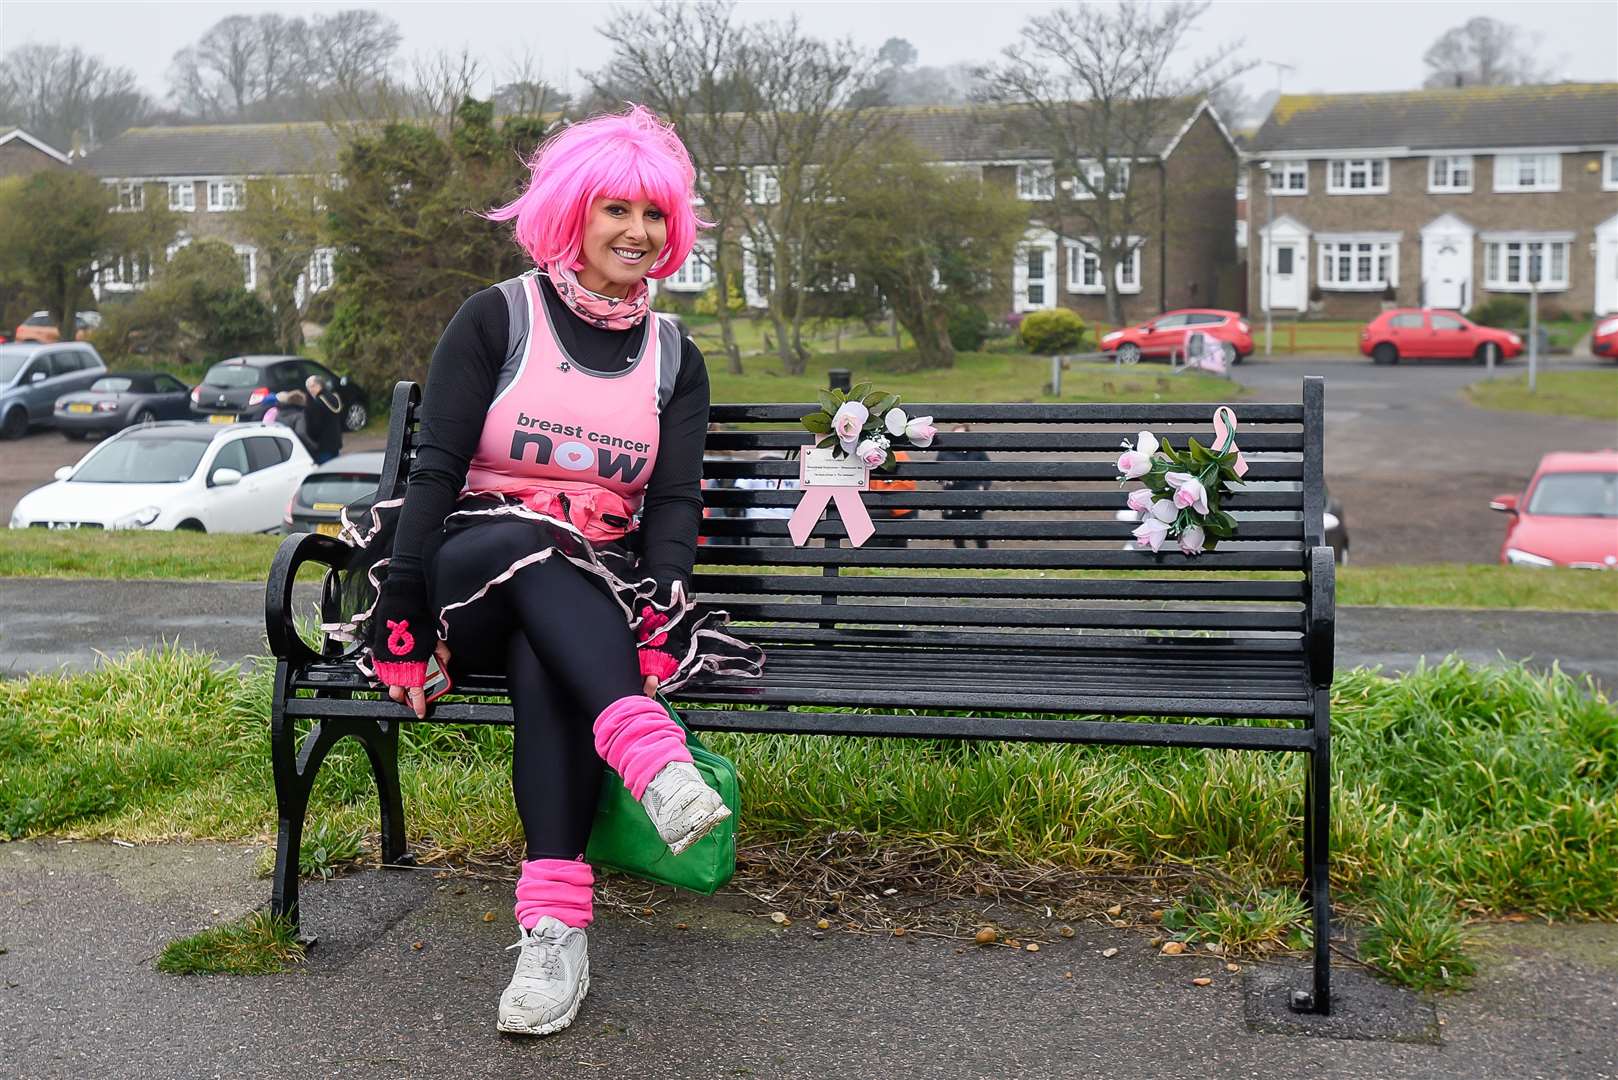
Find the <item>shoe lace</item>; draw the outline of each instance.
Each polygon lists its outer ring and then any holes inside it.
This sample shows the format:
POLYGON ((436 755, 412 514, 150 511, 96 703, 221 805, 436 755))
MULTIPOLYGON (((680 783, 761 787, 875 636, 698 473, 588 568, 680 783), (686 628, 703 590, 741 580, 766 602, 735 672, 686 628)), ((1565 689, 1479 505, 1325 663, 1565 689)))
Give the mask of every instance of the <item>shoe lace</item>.
POLYGON ((539 972, 550 979, 560 978, 563 949, 561 941, 554 937, 534 932, 527 932, 515 943, 506 947, 507 951, 514 949, 524 949, 522 956, 526 958, 531 955, 526 950, 535 949, 538 955, 539 972))

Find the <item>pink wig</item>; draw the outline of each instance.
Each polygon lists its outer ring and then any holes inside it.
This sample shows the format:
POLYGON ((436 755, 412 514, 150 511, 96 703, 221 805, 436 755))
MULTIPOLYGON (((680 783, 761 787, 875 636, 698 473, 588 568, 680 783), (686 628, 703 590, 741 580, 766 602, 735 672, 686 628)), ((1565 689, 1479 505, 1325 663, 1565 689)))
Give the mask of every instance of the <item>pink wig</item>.
POLYGON ((622 113, 606 115, 567 127, 545 140, 529 163, 532 175, 528 188, 514 201, 484 214, 495 222, 515 219, 514 237, 540 268, 558 262, 572 269, 580 269, 584 225, 596 199, 648 200, 663 213, 667 232, 665 247, 647 275, 659 279, 676 273, 695 244, 697 229, 710 224, 698 220, 692 209, 694 170, 688 153, 673 129, 644 107, 636 105, 622 113))

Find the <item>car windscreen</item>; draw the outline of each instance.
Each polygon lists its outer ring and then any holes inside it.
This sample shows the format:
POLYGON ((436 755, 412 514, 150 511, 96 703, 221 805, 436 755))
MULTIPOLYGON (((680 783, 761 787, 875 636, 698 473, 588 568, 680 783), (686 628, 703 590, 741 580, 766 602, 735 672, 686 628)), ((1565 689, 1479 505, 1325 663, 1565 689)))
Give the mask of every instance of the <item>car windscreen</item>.
POLYGON ((255 387, 261 384, 262 373, 256 368, 240 364, 221 363, 214 366, 208 371, 203 381, 208 385, 227 389, 255 387))
POLYGON ((105 444, 71 476, 70 482, 116 483, 179 483, 191 479, 209 444, 209 440, 178 437, 144 437, 140 438, 124 438, 105 444))
POLYGON ((380 477, 355 474, 328 474, 313 475, 305 479, 300 489, 298 501, 303 505, 313 507, 317 505, 348 505, 359 500, 374 498, 380 477))
POLYGON ((91 392, 114 393, 121 393, 129 391, 133 385, 131 379, 127 377, 110 377, 96 380, 89 388, 91 392))
POLYGON ((1527 513, 1545 515, 1618 518, 1618 473, 1569 472, 1543 475, 1536 486, 1527 509, 1527 513))
POLYGON ((32 356, 31 352, 20 351, 0 354, 0 385, 7 385, 14 380, 32 356))

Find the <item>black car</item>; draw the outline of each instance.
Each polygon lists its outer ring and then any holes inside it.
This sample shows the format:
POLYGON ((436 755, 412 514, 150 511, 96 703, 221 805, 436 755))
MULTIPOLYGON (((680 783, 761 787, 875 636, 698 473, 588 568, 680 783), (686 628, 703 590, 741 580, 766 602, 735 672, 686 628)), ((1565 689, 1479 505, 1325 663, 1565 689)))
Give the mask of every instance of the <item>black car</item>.
POLYGON ((341 401, 344 429, 351 432, 363 429, 369 418, 367 393, 345 376, 338 376, 316 361, 304 357, 285 355, 255 355, 230 358, 214 364, 190 394, 192 416, 213 423, 261 420, 267 410, 276 404, 275 395, 282 391, 303 390, 309 376, 319 376, 341 401))
POLYGON ((360 524, 365 511, 376 501, 384 455, 381 451, 344 454, 316 467, 307 474, 289 504, 283 521, 284 533, 311 532, 337 536, 341 526, 341 513, 346 506, 351 521, 360 524))
POLYGON ((89 435, 111 434, 128 426, 162 420, 190 420, 187 386, 171 374, 159 372, 121 372, 100 377, 87 390, 61 395, 55 402, 53 424, 67 439, 82 439, 89 435))

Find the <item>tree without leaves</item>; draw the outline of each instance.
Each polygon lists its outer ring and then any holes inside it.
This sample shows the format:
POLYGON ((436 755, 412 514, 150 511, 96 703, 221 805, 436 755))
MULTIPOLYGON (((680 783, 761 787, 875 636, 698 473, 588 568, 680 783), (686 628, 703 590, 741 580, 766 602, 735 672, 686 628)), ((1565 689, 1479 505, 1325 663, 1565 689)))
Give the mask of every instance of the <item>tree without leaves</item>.
POLYGON ((65 153, 73 147, 75 135, 80 136, 86 151, 108 140, 134 124, 144 122, 153 107, 151 101, 139 91, 134 73, 126 69, 110 67, 99 58, 87 54, 77 47, 65 48, 52 44, 27 44, 8 50, 0 64, 0 125, 15 125, 65 153))
POLYGON ((1199 59, 1182 61, 1182 47, 1191 28, 1209 6, 1207 1, 1148 6, 1136 0, 1123 0, 1115 7, 1082 5, 1031 18, 1020 31, 1021 44, 1004 49, 1002 63, 981 71, 983 100, 1009 106, 1008 123, 1033 145, 1049 149, 1057 181, 1051 223, 1061 235, 1094 244, 1105 286, 1108 320, 1122 322, 1116 271, 1157 223, 1158 202, 1133 173, 1136 166, 1156 160, 1161 143, 1189 114, 1194 101, 1254 66, 1233 61, 1241 42, 1232 42, 1199 59))
POLYGON ((880 149, 870 148, 836 176, 825 241, 837 271, 876 285, 896 317, 915 339, 921 367, 950 367, 955 359, 948 326, 953 308, 979 303, 993 289, 994 271, 1010 262, 1027 220, 1025 206, 1011 191, 985 186, 975 172, 954 170, 928 162, 915 147, 904 142, 884 142, 880 149))
MULTIPOLYGON (((321 247, 326 204, 332 185, 326 177, 313 175, 248 181, 245 205, 238 217, 244 237, 258 252, 258 281, 269 296, 269 309, 275 321, 278 348, 285 353, 296 353, 303 344, 302 326, 303 310, 298 301, 298 281, 306 272, 316 250, 321 247)), ((305 289, 305 303, 310 296, 305 289)))
POLYGON ((1532 84, 1551 81, 1551 68, 1539 63, 1530 50, 1539 42, 1515 25, 1478 15, 1442 34, 1423 55, 1423 62, 1429 70, 1423 85, 1430 88, 1532 84))

